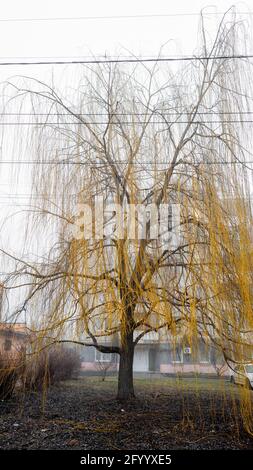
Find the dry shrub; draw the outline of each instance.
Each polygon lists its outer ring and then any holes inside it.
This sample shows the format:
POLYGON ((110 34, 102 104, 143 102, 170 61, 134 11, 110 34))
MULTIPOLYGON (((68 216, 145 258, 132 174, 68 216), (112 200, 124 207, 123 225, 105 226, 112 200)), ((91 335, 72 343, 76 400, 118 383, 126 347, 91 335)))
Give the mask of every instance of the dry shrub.
POLYGON ((13 394, 16 385, 22 373, 22 355, 20 354, 16 355, 0 352, 0 398, 1 400, 5 399, 9 399, 13 394))
POLYGON ((117 369, 117 364, 114 362, 108 362, 98 361, 96 364, 96 368, 100 373, 102 383, 103 382, 106 380, 107 374, 109 372, 115 372, 117 369))
POLYGON ((80 359, 76 351, 72 349, 54 346, 47 350, 46 349, 31 357, 27 363, 24 371, 23 382, 25 388, 33 390, 41 390, 45 387, 46 388, 59 382, 73 378, 78 372, 81 366, 80 359))

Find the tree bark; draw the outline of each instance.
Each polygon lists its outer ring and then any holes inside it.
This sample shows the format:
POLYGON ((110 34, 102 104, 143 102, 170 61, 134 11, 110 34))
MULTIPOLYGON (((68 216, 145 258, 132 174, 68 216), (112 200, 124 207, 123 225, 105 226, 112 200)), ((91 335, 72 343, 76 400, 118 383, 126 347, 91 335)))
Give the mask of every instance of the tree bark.
POLYGON ((134 393, 133 376, 133 368, 134 350, 133 333, 125 335, 123 343, 121 348, 119 368, 118 379, 118 392, 117 396, 118 400, 125 401, 130 400, 135 397, 134 393))

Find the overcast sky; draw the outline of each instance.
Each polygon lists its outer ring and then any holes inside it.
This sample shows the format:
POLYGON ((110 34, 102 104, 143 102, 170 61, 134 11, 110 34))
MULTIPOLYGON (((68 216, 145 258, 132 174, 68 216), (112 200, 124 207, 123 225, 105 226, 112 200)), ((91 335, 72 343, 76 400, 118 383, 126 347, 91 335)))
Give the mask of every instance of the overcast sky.
MULTIPOLYGON (((117 0, 93 0, 92 2, 83 0, 53 0, 35 0, 10 0, 1 2, 0 57, 43 57, 87 55, 91 51, 95 54, 114 54, 121 46, 131 49, 134 53, 143 55, 156 54, 161 45, 170 39, 175 41, 175 53, 189 54, 196 45, 196 36, 199 17, 191 14, 199 13, 202 8, 208 5, 207 1, 195 0, 190 2, 185 0, 172 1, 158 0, 129 0, 125 2, 117 0), (44 18, 66 18, 100 16, 153 15, 178 15, 187 14, 187 16, 170 16, 147 18, 132 18, 72 20, 49 21, 44 18), (8 19, 23 19, 43 18, 43 21, 2 21, 8 19)), ((224 12, 233 4, 230 0, 219 0, 216 5, 207 7, 206 13, 224 12)), ((246 3, 236 3, 238 11, 249 11, 246 3)), ((213 21, 217 22, 220 16, 209 15, 207 19, 210 25, 213 21)))
MULTIPOLYGON (((206 1, 198 0, 189 1, 183 0, 172 1, 158 0, 129 0, 125 2, 117 0, 93 0, 92 2, 83 0, 21 0, 0 1, 1 10, 0 21, 0 62, 22 60, 27 57, 33 60, 44 58, 51 60, 64 57, 68 59, 94 55, 128 55, 129 51, 138 56, 156 56, 162 44, 168 42, 163 54, 167 56, 180 55, 191 55, 197 48, 197 43, 199 18, 198 14, 204 6, 206 25, 210 33, 214 32, 221 17, 220 13, 225 11, 232 6, 231 0, 221 0, 210 6, 206 1), (129 18, 133 15, 159 15, 153 17, 129 18), (122 18, 107 18, 111 16, 122 16, 122 18), (108 17, 99 19, 96 17, 108 17)), ((38 78, 45 81, 51 76, 52 71, 64 89, 62 77, 66 77, 75 66, 45 66, 0 66, 0 83, 15 75, 24 75, 38 78)), ((25 174, 20 178, 18 190, 14 180, 10 184, 10 168, 0 164, 0 206, 9 206, 8 195, 9 191, 24 192, 20 187, 26 185, 25 174)), ((249 7, 245 2, 236 3, 237 12, 250 12, 249 7)), ((250 14, 243 14, 242 18, 248 21, 252 18, 250 14)), ((249 52, 253 53, 253 45, 251 46, 249 52)), ((2 159, 6 159, 6 155, 1 155, 2 159)))
MULTIPOLYGON (((210 7, 206 1, 196 0, 190 2, 185 0, 170 1, 160 0, 129 0, 125 2, 117 0, 95 0, 91 1, 79 0, 21 0, 0 1, 1 10, 0 21, 0 62, 9 61, 21 61, 25 58, 33 60, 46 58, 52 60, 59 58, 76 58, 94 55, 128 55, 132 53, 138 56, 156 56, 162 44, 169 42, 163 55, 170 56, 177 55, 191 55, 197 48, 197 43, 199 19, 198 13, 205 7, 205 13, 206 25, 210 33, 214 32, 221 17, 220 13, 226 11, 232 4, 231 0, 220 0, 210 7), (145 17, 129 18, 133 15, 159 15, 152 17, 145 17), (107 18, 110 16, 128 16, 128 18, 107 18), (75 19, 81 17, 108 17, 102 18, 75 19)), ((23 194, 27 192, 27 178, 24 170, 17 185, 12 173, 13 165, 8 166, 0 164, 0 205, 1 209, 0 226, 1 231, 1 220, 24 204, 22 197, 12 198, 13 194, 23 194)), ((66 66, 0 66, 0 83, 16 74, 25 75, 42 79, 50 75, 52 68, 57 77, 65 73, 66 66)), ((237 11, 242 12, 249 12, 249 3, 236 3, 237 11)), ((253 19, 251 15, 243 13, 241 17, 247 21, 253 19)), ((253 46, 250 45, 248 52, 253 54, 253 46)), ((6 155, 2 155, 2 160, 6 159, 6 155)), ((17 222, 12 227, 18 228, 17 222)), ((19 157, 18 151, 15 159, 19 157)), ((8 240, 12 239, 8 234, 8 240)))

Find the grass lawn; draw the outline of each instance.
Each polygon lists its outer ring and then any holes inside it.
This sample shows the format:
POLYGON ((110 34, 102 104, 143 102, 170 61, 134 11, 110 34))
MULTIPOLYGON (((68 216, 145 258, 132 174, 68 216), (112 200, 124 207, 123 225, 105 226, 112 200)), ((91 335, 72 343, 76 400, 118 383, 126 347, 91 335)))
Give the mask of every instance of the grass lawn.
MULTIPOLYGON (((242 388, 238 387, 230 383, 229 377, 223 378, 212 378, 200 376, 192 377, 187 377, 177 376, 173 377, 163 376, 159 377, 150 375, 152 376, 145 378, 136 377, 134 380, 135 391, 137 396, 145 391, 148 393, 167 393, 173 391, 178 391, 179 393, 189 391, 193 392, 210 391, 224 393, 229 393, 238 395, 242 392, 242 388)), ((89 376, 85 377, 81 377, 76 384, 78 388, 82 380, 84 384, 87 384, 97 390, 109 390, 116 395, 117 391, 117 376, 107 376, 104 382, 99 376, 89 376)), ((75 381, 68 381, 65 386, 69 383, 71 387, 75 387, 75 381)))

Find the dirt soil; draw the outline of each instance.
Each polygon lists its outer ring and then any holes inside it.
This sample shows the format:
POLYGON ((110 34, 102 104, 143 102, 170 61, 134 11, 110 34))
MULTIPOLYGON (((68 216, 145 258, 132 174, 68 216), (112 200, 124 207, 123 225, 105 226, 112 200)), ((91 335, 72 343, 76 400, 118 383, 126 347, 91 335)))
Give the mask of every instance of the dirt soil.
POLYGON ((136 387, 138 396, 135 402, 124 404, 115 401, 116 383, 109 379, 101 385, 100 378, 87 379, 83 378, 78 380, 64 383, 50 390, 45 400, 38 394, 23 395, 18 392, 10 401, 0 401, 0 449, 80 449, 84 450, 105 449, 135 450, 212 449, 253 449, 253 438, 247 434, 238 415, 239 403, 238 394, 231 394, 229 390, 217 391, 206 388, 196 389, 176 386, 150 387, 141 383, 136 387))

